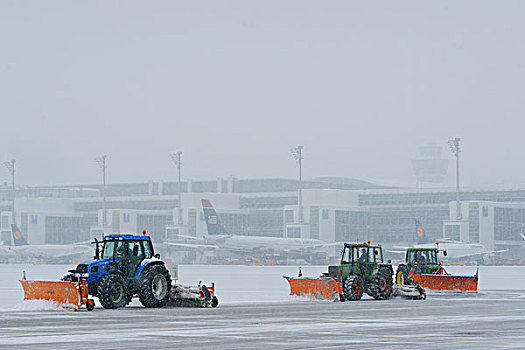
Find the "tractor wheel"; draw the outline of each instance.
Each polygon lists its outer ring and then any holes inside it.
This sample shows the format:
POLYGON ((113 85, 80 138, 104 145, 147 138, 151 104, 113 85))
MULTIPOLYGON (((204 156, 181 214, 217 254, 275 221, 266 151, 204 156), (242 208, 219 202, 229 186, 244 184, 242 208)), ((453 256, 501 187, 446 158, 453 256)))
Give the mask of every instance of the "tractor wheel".
POLYGON ((364 288, 364 285, 362 277, 358 275, 351 275, 344 281, 343 290, 347 300, 352 301, 360 300, 362 296, 364 288))
POLYGON ((408 285, 410 284, 408 276, 408 269, 406 265, 399 265, 396 272, 396 283, 399 285, 408 285))
POLYGON ((155 265, 142 273, 140 282, 139 299, 142 305, 149 308, 157 308, 165 306, 170 301, 171 287, 171 278, 167 269, 162 265, 155 265))
POLYGON ((214 308, 218 306, 219 302, 217 297, 215 296, 214 295, 211 301, 211 306, 214 308))
POLYGON ((373 297, 377 300, 382 300, 389 299, 391 296, 393 291, 391 270, 387 268, 380 268, 372 283, 373 283, 372 291, 373 297))
POLYGON ((131 301, 124 279, 119 275, 108 275, 103 278, 98 287, 98 292, 99 300, 102 306, 107 309, 115 309, 123 307, 127 305, 131 301))

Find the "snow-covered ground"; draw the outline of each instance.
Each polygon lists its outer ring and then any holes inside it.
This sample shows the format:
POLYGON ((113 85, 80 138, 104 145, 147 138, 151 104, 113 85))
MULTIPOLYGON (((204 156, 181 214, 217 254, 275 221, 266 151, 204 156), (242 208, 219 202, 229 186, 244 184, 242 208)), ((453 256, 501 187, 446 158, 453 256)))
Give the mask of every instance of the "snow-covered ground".
MULTIPOLYGON (((201 281, 205 284, 216 283, 216 293, 220 300, 221 305, 274 302, 289 302, 295 299, 289 295, 289 285, 282 277, 283 275, 296 276, 298 271, 298 266, 248 266, 220 265, 179 265, 179 283, 190 285, 194 285, 201 281)), ((73 266, 67 265, 29 265, 7 264, 0 266, 0 311, 34 309, 46 309, 47 305, 23 302, 23 293, 22 288, 18 281, 22 276, 24 270, 28 279, 51 280, 58 280, 73 266)), ((479 291, 498 290, 525 290, 525 266, 481 266, 479 273, 479 291)), ((452 274, 473 275, 476 271, 476 267, 470 266, 453 266, 445 268, 452 274)), ((303 266, 302 271, 304 276, 318 276, 327 270, 326 266, 303 266)), ((134 304, 139 305, 135 300, 134 304)))

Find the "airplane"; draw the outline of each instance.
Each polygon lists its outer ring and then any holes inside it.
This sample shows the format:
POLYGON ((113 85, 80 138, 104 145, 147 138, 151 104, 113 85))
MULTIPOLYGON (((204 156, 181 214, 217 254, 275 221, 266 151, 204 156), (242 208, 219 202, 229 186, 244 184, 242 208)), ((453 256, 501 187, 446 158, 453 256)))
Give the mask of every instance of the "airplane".
MULTIPOLYGON (((416 232, 418 244, 413 245, 414 248, 434 248, 438 247, 440 251, 446 251, 448 261, 451 262, 477 261, 479 263, 489 262, 487 261, 496 254, 507 252, 509 250, 501 250, 489 251, 483 244, 477 243, 470 243, 451 240, 447 238, 441 238, 437 243, 427 243, 427 238, 424 230, 419 220, 416 220, 416 232)), ((405 254, 407 247, 394 246, 392 250, 386 250, 390 253, 399 254, 405 254)))
POLYGON ((14 246, 8 247, 13 253, 23 258, 34 259, 39 259, 47 261, 53 261, 66 260, 66 258, 82 257, 92 255, 93 251, 92 247, 84 244, 75 244, 53 245, 49 244, 39 245, 29 245, 27 241, 23 236, 17 225, 11 224, 14 244, 14 246))
POLYGON ((217 250, 223 250, 241 253, 246 253, 255 254, 265 252, 293 253, 306 255, 314 251, 318 252, 323 248, 335 245, 341 245, 340 242, 328 244, 318 239, 311 239, 291 238, 252 236, 242 236, 229 234, 221 222, 218 215, 209 200, 201 199, 205 220, 208 230, 208 234, 206 238, 200 238, 189 236, 179 235, 179 238, 189 241, 193 240, 200 244, 168 242, 167 245, 198 249, 207 248, 217 250))
POLYGON ((7 261, 11 258, 12 258, 16 256, 15 252, 12 251, 9 246, 4 245, 3 243, 4 242, 0 243, 0 262, 3 261, 7 261))

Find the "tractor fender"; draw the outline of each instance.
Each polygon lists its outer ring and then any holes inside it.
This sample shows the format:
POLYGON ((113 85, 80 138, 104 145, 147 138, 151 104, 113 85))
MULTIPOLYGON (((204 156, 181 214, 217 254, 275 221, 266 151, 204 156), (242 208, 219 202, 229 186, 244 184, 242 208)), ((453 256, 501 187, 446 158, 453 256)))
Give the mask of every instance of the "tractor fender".
POLYGON ((135 278, 139 278, 142 272, 143 271, 152 266, 157 265, 163 265, 165 264, 163 260, 153 257, 154 258, 146 259, 139 265, 139 266, 136 271, 135 278))

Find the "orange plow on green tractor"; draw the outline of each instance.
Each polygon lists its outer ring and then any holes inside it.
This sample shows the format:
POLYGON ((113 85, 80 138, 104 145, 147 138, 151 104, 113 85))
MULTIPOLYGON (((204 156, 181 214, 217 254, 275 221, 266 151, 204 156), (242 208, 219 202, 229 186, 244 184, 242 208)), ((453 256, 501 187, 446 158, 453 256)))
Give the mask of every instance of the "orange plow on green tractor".
POLYGON ((461 293, 476 294, 478 285, 479 273, 478 269, 474 275, 454 275, 450 274, 443 268, 438 260, 438 253, 443 253, 446 257, 446 251, 442 251, 438 249, 438 243, 435 248, 408 248, 406 252, 406 257, 405 262, 399 265, 396 272, 396 282, 400 285, 404 285, 418 284, 428 292, 449 293, 461 293))
POLYGON ((319 299, 338 300, 343 301, 347 300, 352 301, 359 300, 365 293, 377 300, 385 300, 395 296, 400 296, 411 299, 425 299, 426 295, 423 289, 417 285, 408 286, 395 284, 392 277, 393 269, 390 262, 384 264, 381 245, 374 246, 369 243, 359 244, 345 244, 342 255, 340 265, 328 266, 328 272, 317 278, 302 277, 301 273, 296 277, 282 276, 288 281, 292 295, 309 296, 319 299))
POLYGON ((427 291, 436 292, 449 292, 471 294, 476 294, 477 292, 479 269, 477 270, 475 275, 471 276, 455 275, 450 274, 441 266, 434 274, 413 274, 413 270, 409 276, 413 282, 419 285, 427 291))

